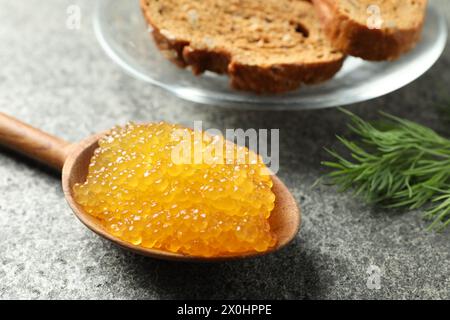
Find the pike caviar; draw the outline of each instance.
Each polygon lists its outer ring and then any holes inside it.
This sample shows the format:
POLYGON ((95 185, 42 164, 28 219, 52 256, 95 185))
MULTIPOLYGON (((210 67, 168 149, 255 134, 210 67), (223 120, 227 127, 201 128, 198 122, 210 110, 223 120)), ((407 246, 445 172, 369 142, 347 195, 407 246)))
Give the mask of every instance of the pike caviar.
POLYGON ((266 251, 276 243, 275 235, 271 232, 268 219, 274 206, 275 196, 271 189, 273 184, 268 170, 258 155, 244 147, 238 146, 221 137, 165 123, 139 125, 131 123, 124 127, 117 127, 99 141, 99 146, 92 157, 86 182, 74 186, 75 199, 89 214, 99 219, 103 225, 112 235, 135 245, 191 255, 207 257, 234 253, 259 252, 266 251))

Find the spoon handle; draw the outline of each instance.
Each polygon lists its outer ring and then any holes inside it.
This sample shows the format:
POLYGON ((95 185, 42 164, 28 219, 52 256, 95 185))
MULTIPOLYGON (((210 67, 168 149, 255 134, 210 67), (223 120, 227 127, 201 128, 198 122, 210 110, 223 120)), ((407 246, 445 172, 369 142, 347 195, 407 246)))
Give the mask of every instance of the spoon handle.
POLYGON ((66 158, 69 152, 70 143, 30 126, 1 112, 0 113, 0 144, 23 154, 59 170, 62 169, 66 158))

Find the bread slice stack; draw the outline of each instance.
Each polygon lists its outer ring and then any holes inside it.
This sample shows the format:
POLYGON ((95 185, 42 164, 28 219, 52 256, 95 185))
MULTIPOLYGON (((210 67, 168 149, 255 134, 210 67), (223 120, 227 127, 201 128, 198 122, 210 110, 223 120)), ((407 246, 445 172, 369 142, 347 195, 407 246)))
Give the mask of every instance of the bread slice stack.
POLYGON ((182 67, 190 66, 194 74, 200 74, 206 70, 229 75, 233 88, 260 93, 281 93, 297 89, 303 84, 311 84, 323 82, 333 77, 340 69, 347 54, 353 55, 372 60, 382 60, 393 59, 412 48, 419 38, 423 23, 426 0, 243 0, 140 0, 144 16, 153 30, 153 36, 160 50, 171 60, 182 67), (382 14, 386 8, 386 25, 377 21, 377 28, 370 28, 364 25, 364 17, 368 18, 364 11, 369 3, 378 3, 382 14), (409 3, 413 7, 405 6, 400 3, 409 3))

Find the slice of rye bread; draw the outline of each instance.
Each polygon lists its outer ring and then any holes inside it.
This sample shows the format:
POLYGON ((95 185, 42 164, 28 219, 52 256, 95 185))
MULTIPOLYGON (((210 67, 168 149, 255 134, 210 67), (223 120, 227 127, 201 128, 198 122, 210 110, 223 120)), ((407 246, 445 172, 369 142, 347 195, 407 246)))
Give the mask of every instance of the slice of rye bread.
POLYGON ((426 13, 427 0, 312 0, 323 23, 325 32, 332 43, 336 48, 350 55, 373 61, 394 60, 413 48, 420 39, 426 13))
POLYGON ((231 84, 233 88, 260 93, 281 93, 296 89, 303 84, 319 83, 332 77, 342 66, 345 56, 340 52, 332 47, 324 35, 312 4, 305 0, 220 0, 141 0, 141 6, 147 21, 153 27, 153 35, 160 50, 170 59, 182 67, 190 66, 196 75, 208 70, 221 74, 228 74, 231 79, 231 84))

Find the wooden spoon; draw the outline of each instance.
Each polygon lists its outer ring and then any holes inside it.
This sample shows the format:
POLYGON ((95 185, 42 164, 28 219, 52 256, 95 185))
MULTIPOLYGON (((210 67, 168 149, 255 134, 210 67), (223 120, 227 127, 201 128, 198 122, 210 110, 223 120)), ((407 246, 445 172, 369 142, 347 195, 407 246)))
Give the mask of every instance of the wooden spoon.
POLYGON ((287 245, 297 235, 301 222, 301 216, 300 211, 293 197, 287 188, 276 176, 272 176, 273 184, 273 191, 276 195, 275 206, 269 220, 272 230, 277 238, 277 245, 264 253, 255 252, 239 253, 216 257, 200 257, 181 254, 155 249, 144 248, 124 241, 110 234, 101 224, 99 220, 85 212, 83 208, 76 203, 73 196, 73 185, 85 182, 90 161, 94 151, 98 146, 98 141, 106 132, 92 136, 76 144, 72 144, 56 137, 50 135, 21 122, 0 112, 0 144, 17 151, 62 172, 62 184, 66 200, 79 220, 95 233, 126 249, 142 255, 161 259, 191 261, 210 261, 229 260, 261 255, 278 250, 287 245))

